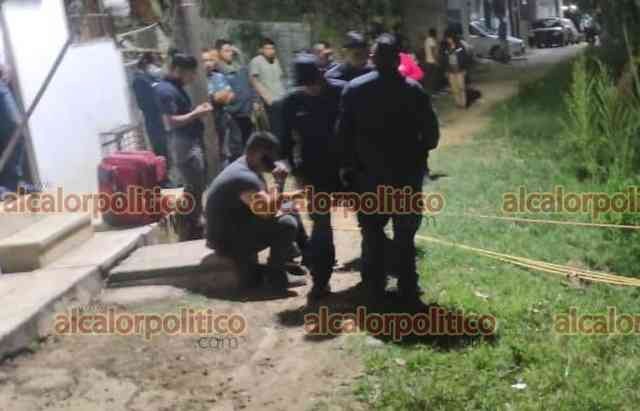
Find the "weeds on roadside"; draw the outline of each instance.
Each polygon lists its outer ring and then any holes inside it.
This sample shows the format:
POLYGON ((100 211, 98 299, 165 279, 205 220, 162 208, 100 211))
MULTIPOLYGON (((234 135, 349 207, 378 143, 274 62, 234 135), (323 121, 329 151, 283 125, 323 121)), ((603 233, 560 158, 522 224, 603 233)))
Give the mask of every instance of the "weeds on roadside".
POLYGON ((565 98, 569 116, 565 124, 564 152, 568 154, 579 175, 590 178, 596 182, 605 182, 610 178, 618 179, 631 177, 635 171, 634 162, 640 147, 634 142, 640 134, 640 102, 635 93, 621 94, 618 89, 607 65, 598 59, 583 55, 573 65, 573 80, 570 91, 565 98))
MULTIPOLYGON (((567 153, 578 175, 591 179, 594 184, 602 183, 611 195, 624 192, 631 186, 640 186, 638 174, 640 170, 640 82, 632 49, 629 45, 623 53, 627 53, 628 80, 618 87, 610 65, 597 57, 584 55, 573 64, 573 80, 570 91, 565 100, 569 115, 565 125, 564 153, 567 153)), ((617 250, 605 264, 613 270, 623 274, 638 275, 632 271, 640 264, 640 230, 613 229, 606 232, 604 236, 609 246, 617 250)), ((620 225, 640 225, 640 215, 633 208, 621 213, 609 212, 601 216, 601 222, 620 225)))

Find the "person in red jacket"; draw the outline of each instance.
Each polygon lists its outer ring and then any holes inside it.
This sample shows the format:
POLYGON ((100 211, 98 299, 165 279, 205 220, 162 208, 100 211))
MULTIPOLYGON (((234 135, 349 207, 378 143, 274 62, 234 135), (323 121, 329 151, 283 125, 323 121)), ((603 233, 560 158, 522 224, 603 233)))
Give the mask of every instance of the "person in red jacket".
POLYGON ((407 77, 419 82, 424 78, 424 73, 417 63, 415 59, 411 54, 405 53, 400 53, 400 61, 399 72, 403 77, 407 77))

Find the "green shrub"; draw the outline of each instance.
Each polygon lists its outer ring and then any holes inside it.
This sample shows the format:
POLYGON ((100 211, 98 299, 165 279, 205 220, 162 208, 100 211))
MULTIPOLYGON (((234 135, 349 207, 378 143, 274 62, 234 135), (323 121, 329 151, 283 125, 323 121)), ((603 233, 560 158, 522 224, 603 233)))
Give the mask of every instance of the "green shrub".
MULTIPOLYGON (((569 117, 565 124, 565 151, 573 166, 579 173, 592 178, 593 183, 602 184, 610 196, 620 193, 625 193, 631 186, 640 186, 640 137, 640 100, 637 92, 640 88, 639 76, 633 76, 631 87, 627 87, 623 90, 616 86, 616 81, 620 63, 616 60, 609 59, 606 65, 600 57, 590 56, 583 56, 574 63, 571 89, 566 98, 569 117), (613 68, 609 61, 614 61, 613 68)), ((604 257, 599 262, 597 268, 608 269, 625 275, 639 275, 636 269, 640 264, 640 230, 613 228, 605 231, 604 235, 607 245, 607 250, 599 250, 604 257)), ((610 211, 600 217, 597 222, 618 225, 640 226, 640 214, 630 209, 623 212, 610 211)), ((632 73, 637 71, 631 51, 627 50, 627 61, 632 73)))
POLYGON ((614 79, 607 65, 597 58, 582 56, 573 65, 573 80, 570 91, 566 98, 569 117, 565 124, 564 152, 569 157, 578 174, 590 177, 596 182, 605 182, 610 178, 630 178, 638 170, 634 160, 637 156, 638 146, 636 141, 640 135, 640 105, 638 99, 633 93, 622 95, 618 90, 614 79))

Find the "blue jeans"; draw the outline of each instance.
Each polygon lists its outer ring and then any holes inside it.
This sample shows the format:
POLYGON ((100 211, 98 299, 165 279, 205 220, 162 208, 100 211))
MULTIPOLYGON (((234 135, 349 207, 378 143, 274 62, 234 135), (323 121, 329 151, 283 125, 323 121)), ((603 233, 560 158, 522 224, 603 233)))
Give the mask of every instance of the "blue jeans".
POLYGON ((331 213, 311 213, 310 217, 313 223, 310 241, 310 253, 312 274, 314 285, 325 286, 329 283, 335 262, 335 249, 333 231, 331 224, 331 213))

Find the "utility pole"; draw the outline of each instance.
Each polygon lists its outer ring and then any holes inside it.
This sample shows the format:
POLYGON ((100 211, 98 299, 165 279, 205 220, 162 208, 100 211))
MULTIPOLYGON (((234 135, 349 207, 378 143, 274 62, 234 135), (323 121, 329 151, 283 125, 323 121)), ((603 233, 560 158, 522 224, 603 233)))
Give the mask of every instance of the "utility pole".
MULTIPOLYGON (((201 52, 203 45, 195 25, 200 17, 200 2, 193 0, 177 0, 175 5, 174 24, 174 42, 176 47, 183 52, 196 56, 200 62, 198 75, 195 81, 189 88, 190 94, 195 105, 209 101, 207 81, 201 59, 201 52)), ((204 143, 208 174, 208 182, 212 180, 219 172, 219 155, 218 138, 214 124, 213 115, 208 115, 203 118, 205 125, 204 143)))

